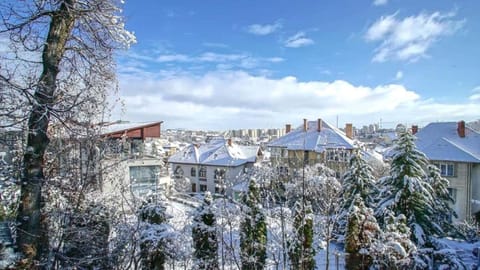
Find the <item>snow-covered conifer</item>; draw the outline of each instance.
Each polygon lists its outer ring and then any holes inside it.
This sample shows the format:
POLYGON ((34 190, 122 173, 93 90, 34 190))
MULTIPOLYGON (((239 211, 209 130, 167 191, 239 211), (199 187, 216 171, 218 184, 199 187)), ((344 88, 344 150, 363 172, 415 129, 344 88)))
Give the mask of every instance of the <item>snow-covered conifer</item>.
POLYGON ((410 230, 406 223, 406 217, 402 214, 395 217, 392 211, 387 210, 385 213, 384 228, 383 232, 380 232, 379 236, 375 242, 373 242, 370 251, 370 255, 372 258, 372 269, 403 269, 411 263, 411 255, 416 251, 416 247, 410 238, 410 230))
POLYGON ((289 251, 289 255, 291 263, 291 269, 300 269, 304 270, 311 269, 315 269, 315 250, 313 247, 313 216, 311 206, 306 202, 297 201, 295 205, 293 221, 293 232, 290 238, 289 251))
POLYGON ((265 214, 263 212, 260 202, 260 198, 259 189, 254 178, 250 180, 248 191, 244 198, 245 210, 245 216, 240 229, 240 237, 241 259, 242 269, 263 269, 265 265, 266 260, 267 230, 265 214))
POLYGON ((216 218, 211 208, 212 198, 211 193, 207 192, 205 194, 203 205, 201 205, 198 211, 194 216, 192 232, 193 242, 194 247, 195 267, 198 269, 218 269, 218 261, 217 254, 218 246, 216 228, 216 218))
POLYGON ((166 245, 166 241, 168 241, 168 234, 171 228, 167 225, 168 217, 166 213, 166 208, 162 203, 156 202, 150 202, 144 204, 140 210, 140 220, 142 221, 141 226, 140 239, 141 257, 143 269, 161 270, 165 270, 165 263, 167 258, 167 254, 165 250, 166 245))
POLYGON ((449 183, 447 179, 441 176, 440 171, 435 165, 430 165, 427 167, 428 171, 428 179, 431 186, 433 190, 434 208, 434 213, 433 218, 436 223, 442 228, 444 232, 451 232, 455 230, 455 227, 453 226, 451 221, 452 217, 457 217, 457 215, 451 206, 454 204, 454 200, 450 194, 448 190, 449 183))
POLYGON ((349 162, 350 166, 348 170, 343 177, 342 188, 342 192, 341 196, 342 200, 337 232, 340 236, 344 234, 347 220, 347 216, 354 202, 354 198, 358 195, 362 200, 365 206, 373 209, 375 201, 375 196, 378 191, 376 185, 376 180, 374 176, 372 168, 368 164, 361 156, 360 153, 356 152, 351 157, 349 162))
POLYGON ((348 215, 347 223, 347 227, 345 239, 345 251, 349 254, 346 260, 347 268, 350 269, 368 269, 372 259, 370 255, 370 250, 372 245, 377 239, 380 229, 376 219, 371 208, 366 207, 360 194, 357 194, 354 199, 348 215))
POLYGON ((435 222, 433 218, 434 210, 434 200, 432 195, 433 191, 431 186, 427 181, 427 175, 424 170, 428 163, 425 155, 417 149, 414 142, 415 138, 411 133, 406 132, 401 134, 397 143, 394 148, 395 152, 392 162, 390 171, 390 175, 382 179, 380 184, 382 189, 380 201, 377 210, 377 215, 385 217, 385 211, 387 208, 393 211, 396 216, 402 214, 406 217, 406 221, 412 232, 412 239, 418 244, 422 246, 426 243, 428 236, 434 235, 442 233, 441 229, 435 222))

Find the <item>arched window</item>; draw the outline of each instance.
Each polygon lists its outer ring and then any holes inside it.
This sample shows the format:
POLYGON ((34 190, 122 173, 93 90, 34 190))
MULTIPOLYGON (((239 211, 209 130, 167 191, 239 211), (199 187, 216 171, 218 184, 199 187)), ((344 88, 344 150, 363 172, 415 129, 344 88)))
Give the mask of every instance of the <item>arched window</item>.
POLYGON ((192 167, 191 170, 191 176, 194 177, 196 176, 196 169, 192 167))
POLYGON ((199 177, 202 178, 206 178, 207 172, 206 168, 205 167, 201 167, 199 171, 199 177))
POLYGON ((182 166, 177 166, 174 171, 174 176, 178 178, 182 177, 184 176, 184 172, 182 168, 180 167, 182 166))

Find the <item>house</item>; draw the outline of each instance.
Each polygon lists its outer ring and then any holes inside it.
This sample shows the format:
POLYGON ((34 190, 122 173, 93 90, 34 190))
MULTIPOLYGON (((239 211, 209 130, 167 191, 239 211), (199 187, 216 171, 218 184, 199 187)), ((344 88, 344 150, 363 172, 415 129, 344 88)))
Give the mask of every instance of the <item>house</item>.
POLYGON ((234 184, 239 176, 253 166, 253 164, 259 160, 262 154, 258 146, 246 146, 233 144, 231 139, 226 139, 220 136, 208 138, 205 144, 190 144, 187 147, 171 156, 168 161, 170 163, 175 181, 179 181, 186 178, 190 180, 189 192, 202 192, 209 191, 213 193, 221 193, 228 192, 227 188, 234 184))
POLYGON ((442 176, 449 180, 449 190, 455 201, 454 205, 454 209, 458 215, 458 220, 463 220, 474 214, 479 221, 480 217, 480 133, 466 125, 464 121, 459 122, 438 122, 429 124, 417 132, 418 128, 413 128, 412 131, 417 138, 416 145, 418 149, 424 153, 431 162, 439 167, 442 176))
POLYGON ((102 155, 102 171, 108 171, 107 175, 103 175, 103 187, 104 191, 111 192, 119 189, 119 184, 129 187, 131 193, 138 198, 150 192, 155 193, 160 190, 168 190, 171 184, 171 180, 168 174, 168 170, 163 160, 163 156, 160 138, 162 121, 158 122, 138 123, 120 122, 104 125, 102 129, 101 137, 103 138, 102 155), (119 177, 123 181, 118 181, 119 177))
POLYGON ((305 164, 313 164, 322 162, 342 175, 348 165, 349 158, 353 150, 357 148, 353 140, 353 128, 352 124, 346 124, 345 133, 326 122, 321 119, 314 121, 308 121, 305 118, 303 124, 292 131, 290 123, 286 125, 286 134, 278 139, 274 140, 267 145, 271 153, 271 160, 274 165, 283 170, 287 170, 286 166, 296 168, 303 166, 305 164))

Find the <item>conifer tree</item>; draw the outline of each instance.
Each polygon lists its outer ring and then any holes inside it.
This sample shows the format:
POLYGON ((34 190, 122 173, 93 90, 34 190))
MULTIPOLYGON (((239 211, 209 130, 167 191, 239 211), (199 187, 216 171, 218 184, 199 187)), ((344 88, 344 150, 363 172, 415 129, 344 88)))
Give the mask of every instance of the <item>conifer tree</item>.
POLYGON ((455 227, 453 226, 451 221, 452 217, 457 217, 457 215, 451 206, 454 204, 454 199, 450 194, 448 190, 449 183, 448 180, 441 176, 440 171, 437 167, 433 165, 429 165, 427 168, 428 172, 428 178, 429 182, 432 187, 433 191, 434 205, 434 213, 433 218, 436 223, 441 227, 444 232, 451 231, 449 232, 455 231, 455 227))
POLYGON ((347 227, 345 239, 345 250, 348 254, 346 261, 346 269, 368 269, 371 263, 372 259, 369 253, 369 251, 372 245, 376 240, 380 231, 379 226, 371 208, 366 207, 361 196, 357 194, 354 199, 352 207, 350 209, 347 222, 347 227))
POLYGON ((302 205, 303 202, 297 201, 295 205, 293 227, 293 232, 290 243, 289 251, 289 255, 291 263, 291 269, 299 269, 304 270, 311 269, 315 269, 315 251, 313 247, 313 218, 311 206, 305 202, 306 205, 302 205))
POLYGON ((354 203, 354 199, 357 195, 361 198, 364 205, 369 208, 373 208, 375 201, 374 195, 376 195, 378 191, 375 178, 373 175, 373 170, 361 156, 359 152, 355 152, 351 157, 349 162, 350 166, 348 170, 343 177, 341 198, 342 200, 337 232, 340 236, 345 233, 345 227, 349 211, 354 203))
POLYGON ((381 231, 377 240, 373 243, 369 253, 372 258, 372 269, 405 269, 411 262, 411 255, 417 250, 415 244, 410 240, 411 231, 406 223, 407 221, 406 217, 402 214, 395 216, 393 212, 389 210, 385 210, 384 226, 383 231, 381 231))
POLYGON ((141 249, 142 269, 165 270, 165 263, 167 258, 167 254, 165 248, 166 244, 165 239, 166 241, 165 233, 168 229, 167 224, 167 220, 166 207, 160 203, 149 202, 144 204, 140 210, 141 230, 141 240, 140 247, 141 249))
POLYGON ((264 268, 266 260, 267 230, 265 214, 263 212, 260 202, 259 189, 253 177, 250 181, 248 191, 244 198, 245 210, 245 216, 241 226, 240 241, 242 269, 246 270, 249 269, 255 270, 264 268))
POLYGON ((218 246, 216 228, 216 218, 211 208, 212 198, 211 193, 206 192, 203 204, 195 216, 193 222, 192 234, 193 240, 195 261, 196 260, 195 266, 199 269, 204 269, 208 270, 213 269, 218 269, 218 261, 217 256, 218 246))
POLYGON ((390 175, 382 179, 381 184, 382 188, 381 197, 377 210, 378 215, 383 216, 387 208, 394 212, 395 217, 402 214, 406 217, 406 222, 412 231, 412 240, 421 246, 425 244, 429 236, 442 233, 441 228, 433 221, 434 208, 433 191, 430 185, 426 180, 427 176, 424 170, 428 163, 425 155, 417 149, 414 143, 415 137, 409 133, 407 132, 401 134, 395 148, 395 154, 391 164, 390 175))

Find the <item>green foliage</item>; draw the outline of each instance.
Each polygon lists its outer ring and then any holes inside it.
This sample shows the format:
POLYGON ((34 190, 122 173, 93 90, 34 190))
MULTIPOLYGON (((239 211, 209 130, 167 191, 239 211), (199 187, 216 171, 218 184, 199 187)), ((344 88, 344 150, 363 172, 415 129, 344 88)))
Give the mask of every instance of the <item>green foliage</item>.
POLYGON ((218 261, 217 256, 218 246, 216 230, 216 219, 211 207, 212 198, 209 192, 206 192, 203 204, 194 218, 192 233, 194 249, 194 254, 196 261, 195 266, 199 269, 218 269, 218 261))
POLYGON ((345 228, 347 220, 348 214, 354 203, 354 198, 359 195, 366 207, 373 208, 375 203, 375 199, 374 197, 378 192, 376 185, 376 180, 373 174, 373 170, 361 156, 357 150, 352 156, 349 161, 350 165, 349 169, 345 174, 343 178, 341 198, 342 200, 339 219, 338 220, 337 233, 342 236, 345 232, 345 228))
POLYGON ((166 244, 166 240, 163 234, 166 230, 165 226, 167 221, 166 208, 162 205, 151 202, 149 203, 145 203, 140 210, 140 220, 142 221, 141 236, 141 244, 140 242, 142 265, 143 269, 164 270, 167 257, 165 249, 166 244))
POLYGON ((311 205, 302 205, 302 203, 297 201, 295 205, 293 228, 293 234, 292 234, 289 246, 289 255, 292 269, 300 269, 304 270, 309 269, 315 269, 315 250, 313 247, 313 219, 311 205))
POLYGON ((348 269, 367 269, 371 263, 372 259, 369 252, 373 243, 377 240, 380 230, 376 219, 373 214, 373 210, 365 206, 361 196, 357 195, 354 200, 348 216, 347 229, 345 239, 345 250, 348 254, 346 262, 348 269))
POLYGON ((244 198, 243 202, 246 206, 245 213, 245 217, 241 225, 241 237, 240 241, 242 269, 263 269, 265 265, 267 255, 266 251, 267 239, 267 228, 265 215, 261 209, 259 191, 258 187, 253 177, 250 181, 248 191, 244 198))
POLYGON ((454 203, 454 199, 450 194, 448 190, 449 183, 447 179, 441 176, 440 171, 437 167, 433 165, 429 165, 427 168, 428 172, 428 180, 433 190, 434 204, 434 213, 433 220, 441 227, 444 232, 456 233, 457 229, 453 225, 451 221, 453 217, 458 217, 452 207, 454 203))
POLYGON ((427 166, 428 162, 425 155, 416 149, 414 142, 415 137, 407 132, 401 134, 395 148, 396 153, 392 161, 390 175, 381 180, 382 192, 381 200, 378 207, 377 212, 380 216, 385 216, 385 211, 388 207, 396 215, 404 215, 408 225, 413 232, 412 238, 418 245, 424 246, 430 235, 437 235, 443 233, 441 229, 433 220, 434 210, 434 205, 433 192, 432 188, 427 180, 427 175, 424 170, 427 166))

